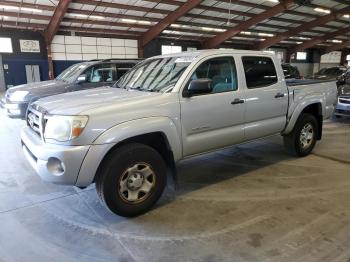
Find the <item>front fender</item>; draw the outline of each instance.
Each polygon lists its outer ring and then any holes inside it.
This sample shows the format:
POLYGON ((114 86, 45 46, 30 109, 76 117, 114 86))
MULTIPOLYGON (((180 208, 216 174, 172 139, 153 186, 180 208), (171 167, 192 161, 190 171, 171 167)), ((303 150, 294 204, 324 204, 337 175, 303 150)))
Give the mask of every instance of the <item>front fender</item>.
POLYGON ((174 155, 175 161, 181 159, 182 155, 182 145, 179 133, 174 122, 170 118, 166 117, 148 117, 129 121, 119 124, 109 129, 99 136, 92 144, 98 145, 103 144, 116 144, 129 138, 149 133, 158 132, 162 132, 166 137, 169 143, 169 145, 174 155))
POLYGON ((282 133, 283 134, 285 135, 290 133, 293 129, 299 117, 304 109, 309 106, 313 104, 320 104, 321 106, 321 112, 323 117, 325 114, 325 110, 324 106, 323 106, 325 102, 323 98, 317 97, 318 98, 314 97, 316 98, 311 98, 307 100, 303 101, 297 105, 292 113, 288 118, 289 120, 286 126, 286 127, 282 133))
POLYGON ((76 184, 78 186, 84 187, 92 183, 95 175, 100 164, 107 153, 117 144, 129 138, 149 133, 158 132, 162 132, 166 137, 169 143, 169 145, 173 153, 174 159, 176 161, 182 159, 182 145, 180 136, 174 123, 169 117, 149 117, 125 122, 117 125, 107 130, 96 139, 92 144, 82 164, 76 184))

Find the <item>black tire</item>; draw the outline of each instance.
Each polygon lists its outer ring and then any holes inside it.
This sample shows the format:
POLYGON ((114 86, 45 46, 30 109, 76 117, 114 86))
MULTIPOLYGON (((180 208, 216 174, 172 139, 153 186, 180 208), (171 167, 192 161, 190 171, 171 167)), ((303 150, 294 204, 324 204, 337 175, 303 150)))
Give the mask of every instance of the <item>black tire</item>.
POLYGON ((301 157, 306 156, 311 153, 316 143, 317 138, 318 134, 318 123, 316 119, 313 115, 309 114, 301 114, 301 115, 297 121, 294 128, 292 132, 284 137, 284 145, 288 152, 295 156, 301 157), (312 139, 307 147, 303 147, 302 144, 301 140, 302 132, 303 128, 307 126, 308 124, 312 126, 313 131, 313 135, 312 139))
POLYGON ((96 189, 101 199, 112 212, 118 215, 126 217, 133 217, 144 213, 150 209, 158 200, 162 194, 165 187, 167 178, 166 171, 167 170, 165 162, 159 153, 154 149, 146 145, 134 143, 124 145, 109 154, 102 164, 98 171, 96 181, 96 189), (129 192, 132 193, 129 188, 122 194, 122 181, 126 181, 125 184, 129 185, 130 178, 129 180, 130 167, 138 166, 143 164, 147 165, 153 171, 152 180, 153 185, 150 190, 146 198, 139 202, 128 202, 129 192), (127 179, 123 178, 127 175, 127 179))

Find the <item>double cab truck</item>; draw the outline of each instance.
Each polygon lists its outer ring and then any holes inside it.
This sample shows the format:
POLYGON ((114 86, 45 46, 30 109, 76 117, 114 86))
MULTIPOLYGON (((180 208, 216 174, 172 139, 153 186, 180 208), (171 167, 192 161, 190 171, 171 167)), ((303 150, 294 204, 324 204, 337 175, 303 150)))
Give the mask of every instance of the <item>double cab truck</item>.
POLYGON ((116 214, 129 217, 141 214, 150 209, 161 196, 167 182, 167 173, 176 174, 176 164, 183 159, 215 150, 277 134, 282 135, 287 150, 296 156, 306 156, 312 151, 317 140, 321 140, 323 120, 330 117, 333 113, 336 102, 337 90, 335 82, 308 80, 287 85, 280 62, 275 56, 267 52, 230 50, 202 50, 198 51, 159 56, 147 59, 136 66, 127 73, 112 87, 105 87, 54 96, 38 100, 29 107, 27 117, 27 126, 22 130, 21 139, 24 153, 27 159, 43 180, 53 183, 85 187, 95 182, 98 194, 107 207, 116 214))

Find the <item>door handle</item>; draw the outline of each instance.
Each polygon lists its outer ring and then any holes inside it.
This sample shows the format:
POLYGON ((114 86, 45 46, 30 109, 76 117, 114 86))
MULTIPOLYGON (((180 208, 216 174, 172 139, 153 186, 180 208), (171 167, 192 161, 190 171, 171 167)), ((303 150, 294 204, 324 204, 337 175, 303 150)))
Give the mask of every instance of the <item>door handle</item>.
POLYGON ((275 96, 275 98, 281 98, 285 96, 285 94, 283 93, 277 93, 275 96))
POLYGON ((235 99, 233 99, 235 100, 231 102, 232 105, 239 104, 241 104, 245 102, 243 99, 237 98, 235 99))

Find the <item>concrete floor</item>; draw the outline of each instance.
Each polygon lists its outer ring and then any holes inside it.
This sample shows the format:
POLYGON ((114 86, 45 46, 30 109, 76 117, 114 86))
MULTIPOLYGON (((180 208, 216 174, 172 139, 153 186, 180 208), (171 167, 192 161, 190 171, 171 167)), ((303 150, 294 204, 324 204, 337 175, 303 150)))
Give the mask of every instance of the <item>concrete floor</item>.
POLYGON ((350 261, 350 120, 339 122, 328 122, 325 126, 324 139, 318 144, 314 154, 302 159, 293 158, 285 153, 279 137, 231 148, 182 162, 179 166, 179 189, 175 191, 169 189, 154 209, 145 215, 132 219, 127 219, 116 216, 107 211, 98 199, 94 186, 81 190, 71 187, 58 186, 42 182, 25 160, 21 151, 19 133, 23 121, 6 119, 1 109, 0 119, 0 261, 195 261, 303 261, 350 261))

